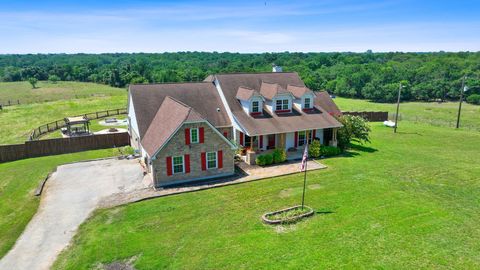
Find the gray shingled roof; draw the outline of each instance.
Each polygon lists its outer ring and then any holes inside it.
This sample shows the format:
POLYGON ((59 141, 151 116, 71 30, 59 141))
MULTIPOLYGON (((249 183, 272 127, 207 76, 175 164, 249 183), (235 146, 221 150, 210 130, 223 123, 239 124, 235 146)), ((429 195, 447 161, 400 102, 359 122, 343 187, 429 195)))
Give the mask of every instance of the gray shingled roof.
POLYGON ((201 115, 215 127, 231 126, 230 120, 217 91, 212 82, 195 82, 191 83, 177 83, 155 84, 136 84, 130 85, 129 89, 132 99, 128 102, 133 102, 135 110, 140 136, 142 139, 153 120, 165 98, 169 96, 189 106, 201 115))
MULTIPOLYGON (((271 134, 313 129, 330 128, 343 126, 330 114, 330 110, 338 109, 329 96, 321 94, 316 98, 315 107, 313 111, 309 112, 297 111, 295 108, 292 113, 282 114, 269 113, 264 110, 264 115, 252 117, 245 112, 236 97, 237 91, 239 87, 247 87, 253 89, 261 89, 262 82, 267 82, 277 84, 273 90, 277 89, 287 89, 288 85, 300 87, 305 87, 304 83, 300 78, 297 73, 289 72, 276 72, 274 73, 249 73, 227 74, 216 74, 215 77, 219 82, 228 104, 234 116, 246 130, 249 135, 254 135, 271 134), (327 109, 323 108, 324 105, 329 105, 327 109)), ((214 77, 208 76, 205 81, 213 81, 214 77)))

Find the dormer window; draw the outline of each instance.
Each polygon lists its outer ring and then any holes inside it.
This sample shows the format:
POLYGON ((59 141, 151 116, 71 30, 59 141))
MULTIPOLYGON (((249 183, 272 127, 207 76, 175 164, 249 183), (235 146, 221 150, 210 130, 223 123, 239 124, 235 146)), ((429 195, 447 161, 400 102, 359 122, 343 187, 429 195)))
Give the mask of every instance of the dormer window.
POLYGON ((308 98, 308 97, 304 99, 304 109, 311 109, 311 98, 308 98))
POLYGON ((276 101, 276 105, 275 110, 278 111, 288 111, 289 109, 289 100, 287 99, 277 99, 276 101))
POLYGON ((252 104, 252 113, 256 113, 260 112, 259 109, 259 101, 253 101, 252 104))

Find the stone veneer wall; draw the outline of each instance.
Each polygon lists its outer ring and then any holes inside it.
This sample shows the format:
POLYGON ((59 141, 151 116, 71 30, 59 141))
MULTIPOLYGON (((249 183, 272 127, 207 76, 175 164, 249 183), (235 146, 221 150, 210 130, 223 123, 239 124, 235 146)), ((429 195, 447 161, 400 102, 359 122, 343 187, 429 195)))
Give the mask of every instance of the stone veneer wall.
MULTIPOLYGON (((171 139, 152 162, 153 171, 152 174, 154 180, 155 186, 161 186, 167 184, 189 180, 201 179, 205 179, 217 176, 228 175, 234 174, 234 151, 227 142, 220 137, 212 128, 205 123, 195 123, 193 124, 184 124, 171 139), (182 156, 186 154, 190 154, 190 173, 186 173, 174 174, 168 177, 166 167, 166 157, 171 156, 182 156), (219 169, 208 169, 202 172, 201 163, 201 152, 208 152, 219 151, 220 149, 223 153, 223 168, 219 169), (198 143, 187 145, 185 143, 185 128, 197 128, 204 127, 204 143, 198 143)), ((219 132, 223 134, 224 131, 219 132)))
POLYGON ((228 140, 232 140, 233 138, 233 128, 231 127, 221 127, 223 128, 218 128, 219 131, 223 136, 224 132, 227 132, 227 138, 228 140))

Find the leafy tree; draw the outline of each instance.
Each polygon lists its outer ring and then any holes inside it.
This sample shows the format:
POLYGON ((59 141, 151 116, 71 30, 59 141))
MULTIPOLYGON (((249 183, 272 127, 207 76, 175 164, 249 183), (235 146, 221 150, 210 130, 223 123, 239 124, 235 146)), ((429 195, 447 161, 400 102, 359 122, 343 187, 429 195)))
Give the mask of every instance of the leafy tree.
POLYGON ((478 94, 475 94, 468 96, 466 100, 469 103, 477 105, 480 105, 480 95, 478 94))
POLYGON ((32 77, 41 80, 46 80, 51 76, 58 76, 59 80, 96 82, 118 87, 124 87, 130 83, 161 82, 201 81, 209 74, 239 72, 270 72, 272 63, 283 66, 284 71, 293 71, 298 73, 308 87, 314 90, 327 90, 339 96, 362 98, 383 102, 395 102, 398 82, 405 80, 409 86, 402 91, 402 100, 458 100, 462 76, 468 74, 469 94, 480 94, 480 52, 438 53, 293 53, 286 52, 280 53, 247 54, 231 53, 181 52, 177 53, 138 53, 76 54, 72 55, 60 54, 0 55, 0 81, 25 81, 32 77))
POLYGON ((55 75, 50 75, 48 78, 49 81, 53 83, 57 83, 60 79, 59 76, 55 75))
POLYGON ((28 81, 31 85, 34 90, 36 87, 36 85, 38 81, 35 77, 30 77, 28 80, 28 81))
POLYGON ((343 125, 343 127, 339 129, 337 135, 339 148, 343 149, 347 149, 349 146, 351 141, 359 142, 359 143, 363 144, 368 142, 369 144, 370 140, 369 134, 371 129, 367 122, 364 118, 357 116, 348 115, 344 115, 337 118, 343 125))

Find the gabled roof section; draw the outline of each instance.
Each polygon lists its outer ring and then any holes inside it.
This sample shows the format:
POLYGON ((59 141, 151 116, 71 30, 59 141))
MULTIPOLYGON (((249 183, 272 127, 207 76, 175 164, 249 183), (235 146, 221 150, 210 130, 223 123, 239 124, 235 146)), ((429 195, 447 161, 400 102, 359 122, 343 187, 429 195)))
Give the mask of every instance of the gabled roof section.
POLYGON ((300 86, 290 85, 291 84, 287 85, 287 90, 292 93, 295 97, 296 98, 300 98, 306 94, 313 94, 313 91, 312 91, 308 88, 305 86, 300 86))
POLYGON ((189 106, 209 121, 214 127, 222 127, 231 126, 230 120, 216 88, 212 82, 195 82, 191 83, 174 83, 152 84, 133 84, 129 86, 129 90, 131 97, 130 103, 132 101, 135 109, 135 115, 138 123, 139 135, 142 139, 164 100, 168 96, 172 97, 180 102, 189 106))
POLYGON ((190 107, 175 99, 169 96, 167 96, 164 100, 151 123, 142 140, 141 143, 146 152, 151 156, 167 142, 185 122, 192 122, 207 121, 200 114, 190 107))
POLYGON ((240 86, 238 89, 236 96, 237 99, 242 100, 250 100, 250 98, 254 95, 255 91, 255 90, 252 89, 247 87, 240 86))
POLYGON ((324 91, 320 91, 316 93, 315 104, 315 105, 320 107, 324 109, 327 113, 334 116, 338 116, 342 115, 341 111, 331 98, 328 92, 324 91))
POLYGON ((280 94, 291 94, 290 92, 277 83, 273 83, 262 81, 260 88, 260 94, 261 94, 267 99, 271 100, 276 96, 280 94))

